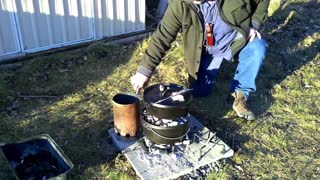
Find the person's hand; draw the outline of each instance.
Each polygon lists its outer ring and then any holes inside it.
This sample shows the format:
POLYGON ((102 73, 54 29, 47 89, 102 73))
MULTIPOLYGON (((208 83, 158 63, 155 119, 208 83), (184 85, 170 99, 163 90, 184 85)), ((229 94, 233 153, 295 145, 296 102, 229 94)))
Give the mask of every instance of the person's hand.
POLYGON ((130 78, 132 86, 133 86, 133 88, 137 94, 139 94, 143 87, 147 85, 149 80, 149 77, 146 76, 138 72, 130 78))
POLYGON ((260 39, 261 39, 261 35, 259 31, 254 29, 250 28, 249 33, 247 37, 248 40, 249 38, 249 42, 252 42, 256 36, 257 37, 260 39))

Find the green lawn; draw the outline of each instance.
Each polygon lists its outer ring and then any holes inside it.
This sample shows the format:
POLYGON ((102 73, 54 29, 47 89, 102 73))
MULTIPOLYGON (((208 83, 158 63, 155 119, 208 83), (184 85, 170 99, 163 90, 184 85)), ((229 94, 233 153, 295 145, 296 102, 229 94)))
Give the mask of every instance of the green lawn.
MULTIPOLYGON (((221 171, 210 174, 209 179, 320 179, 320 173, 320 130, 320 60, 320 1, 288 0, 281 4, 279 0, 273 0, 270 6, 270 17, 263 31, 264 36, 269 44, 266 61, 257 81, 258 91, 251 96, 249 104, 259 117, 256 122, 247 122, 237 117, 225 104, 229 86, 236 64, 224 63, 219 73, 215 89, 209 97, 195 99, 191 108, 191 113, 198 118, 208 127, 213 130, 236 151, 234 156, 221 164, 221 171)), ((16 70, 0 70, 0 142, 11 142, 45 133, 49 134, 59 145, 76 166, 69 174, 70 179, 128 179, 137 178, 134 171, 123 155, 117 152, 107 134, 107 130, 113 126, 111 98, 119 92, 133 92, 128 79, 135 71, 149 40, 144 41, 121 45, 113 45, 99 42, 78 50, 38 56, 23 62, 23 66, 16 70), (35 98, 29 96, 45 96, 35 98)), ((187 85, 187 77, 180 35, 151 80, 150 84, 161 82, 169 82, 187 85)), ((15 179, 5 159, 0 156, 0 179, 15 179)))

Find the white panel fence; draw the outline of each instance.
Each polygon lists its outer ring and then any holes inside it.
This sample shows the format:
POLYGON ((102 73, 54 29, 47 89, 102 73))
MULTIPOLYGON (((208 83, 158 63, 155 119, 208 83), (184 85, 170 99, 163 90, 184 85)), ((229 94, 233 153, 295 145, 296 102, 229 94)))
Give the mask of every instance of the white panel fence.
POLYGON ((145 0, 0 0, 0 61, 9 55, 12 56, 54 48, 103 38, 133 32, 140 31, 145 29, 145 0))

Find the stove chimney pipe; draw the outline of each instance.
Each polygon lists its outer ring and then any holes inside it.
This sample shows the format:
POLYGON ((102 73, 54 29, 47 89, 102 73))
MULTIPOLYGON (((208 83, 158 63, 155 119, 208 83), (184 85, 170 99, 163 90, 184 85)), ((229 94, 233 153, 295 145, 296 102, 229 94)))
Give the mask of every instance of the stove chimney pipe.
POLYGON ((128 137, 132 137, 136 136, 138 131, 140 128, 140 100, 136 97, 131 95, 123 94, 118 94, 113 97, 113 113, 115 130, 118 135, 128 137))

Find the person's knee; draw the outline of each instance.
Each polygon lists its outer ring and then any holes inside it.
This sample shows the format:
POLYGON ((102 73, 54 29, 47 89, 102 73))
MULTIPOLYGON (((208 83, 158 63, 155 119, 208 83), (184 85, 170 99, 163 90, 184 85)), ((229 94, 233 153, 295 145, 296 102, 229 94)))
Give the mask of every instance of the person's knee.
POLYGON ((263 63, 263 61, 264 61, 267 49, 267 45, 265 40, 263 39, 261 39, 255 38, 253 42, 250 43, 253 43, 251 47, 252 48, 253 48, 252 54, 253 60, 254 58, 255 63, 263 63))
POLYGON ((266 52, 267 48, 267 44, 265 40, 263 39, 255 38, 253 42, 251 43, 254 43, 253 47, 255 48, 254 53, 255 51, 255 55, 256 55, 263 58, 264 59, 266 52))

